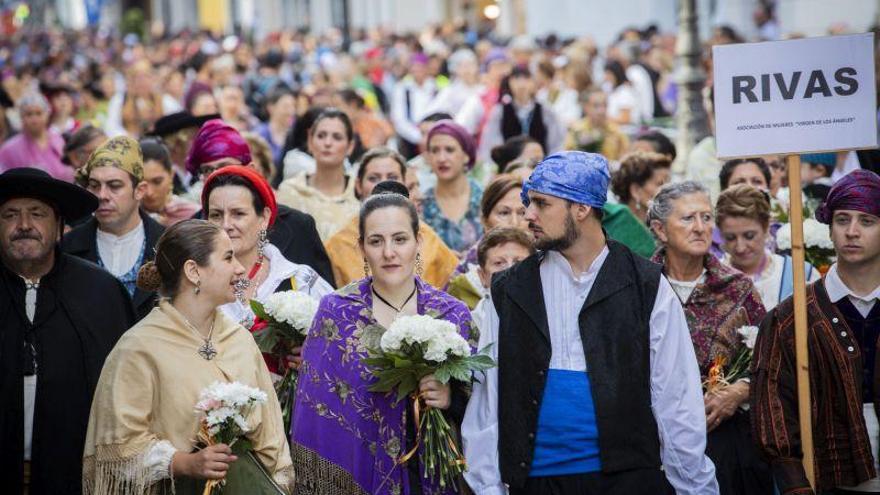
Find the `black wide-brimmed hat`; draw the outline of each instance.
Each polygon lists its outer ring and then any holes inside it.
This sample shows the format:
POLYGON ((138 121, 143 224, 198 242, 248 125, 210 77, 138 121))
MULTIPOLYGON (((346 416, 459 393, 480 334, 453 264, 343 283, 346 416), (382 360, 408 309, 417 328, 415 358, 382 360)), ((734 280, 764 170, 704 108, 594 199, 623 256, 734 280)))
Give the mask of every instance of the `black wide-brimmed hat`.
POLYGON ((200 128, 203 124, 209 120, 220 118, 220 114, 214 114, 202 116, 193 116, 189 111, 183 111, 163 116, 156 121, 153 130, 147 134, 153 136, 164 137, 175 133, 181 130, 191 128, 200 128))
POLYGON ((0 174, 0 206, 9 199, 20 198, 34 198, 48 203, 56 207, 63 218, 72 220, 84 217, 94 212, 98 207, 99 203, 98 198, 83 188, 67 182, 53 178, 43 170, 32 168, 15 168, 0 174))

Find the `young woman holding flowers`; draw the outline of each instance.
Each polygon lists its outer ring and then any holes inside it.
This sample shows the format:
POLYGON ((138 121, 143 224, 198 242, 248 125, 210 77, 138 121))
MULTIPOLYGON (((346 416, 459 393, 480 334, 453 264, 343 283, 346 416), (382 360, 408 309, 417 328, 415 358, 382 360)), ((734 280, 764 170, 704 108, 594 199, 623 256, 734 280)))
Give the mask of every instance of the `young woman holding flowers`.
MULTIPOLYGON (((737 360, 745 345, 738 330, 745 326, 758 325, 766 313, 759 294, 747 276, 721 263, 709 252, 714 219, 709 193, 705 186, 693 181, 663 185, 652 201, 648 213, 648 223, 660 246, 652 261, 663 265, 663 271, 682 303, 704 383, 737 360)), ((750 440, 748 416, 740 407, 748 402, 749 386, 748 380, 734 380, 730 385, 711 388, 705 395, 707 430, 706 453, 715 464, 721 495, 772 494, 773 490, 768 465, 760 460, 750 440)))
MULTIPOLYGON (((364 202, 359 215, 360 244, 369 275, 323 298, 303 349, 303 362, 296 396, 291 443, 295 464, 297 493, 315 495, 350 494, 354 495, 433 494, 452 492, 452 486, 441 489, 435 481, 422 476, 421 462, 423 451, 414 432, 414 411, 409 400, 395 401, 395 394, 369 391, 376 381, 364 361, 368 356, 368 349, 378 349, 382 335, 399 316, 426 315, 453 323, 473 347, 478 337, 467 307, 459 301, 431 287, 419 278, 420 250, 419 221, 415 208, 407 198, 406 187, 394 181, 376 185, 394 192, 375 194, 364 202)), ((454 424, 459 424, 467 404, 463 386, 442 385, 430 375, 420 381, 421 408, 441 408, 454 424)))
POLYGON ((186 478, 198 480, 222 479, 237 458, 228 445, 219 444, 196 450, 194 443, 201 420, 193 411, 203 389, 215 382, 236 382, 259 389, 267 394, 267 401, 253 409, 248 418, 250 430, 246 437, 255 455, 278 484, 285 488, 291 484, 293 472, 279 407, 269 374, 253 338, 240 326, 219 310, 220 306, 234 301, 237 282, 245 276, 245 269, 235 258, 231 240, 221 228, 202 220, 187 220, 170 227, 158 241, 155 261, 143 265, 137 283, 146 290, 158 290, 163 297, 158 306, 120 339, 104 365, 92 405, 84 454, 83 483, 85 494, 141 495, 159 490, 160 485, 186 478))

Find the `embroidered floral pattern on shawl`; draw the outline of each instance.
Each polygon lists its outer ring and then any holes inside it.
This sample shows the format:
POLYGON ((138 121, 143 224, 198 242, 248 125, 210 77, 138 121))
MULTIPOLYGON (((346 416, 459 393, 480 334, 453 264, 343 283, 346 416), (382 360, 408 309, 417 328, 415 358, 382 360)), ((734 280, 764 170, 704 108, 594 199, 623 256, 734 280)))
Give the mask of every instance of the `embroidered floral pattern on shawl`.
MULTIPOLYGON (((744 346, 737 331, 740 327, 750 325, 758 326, 766 313, 759 294, 750 279, 741 273, 720 263, 717 258, 710 254, 705 257, 706 278, 704 282, 697 286, 687 301, 682 303, 688 324, 702 378, 706 378, 709 369, 717 356, 724 356, 730 364, 744 346)), ((651 261, 665 265, 665 250, 660 248, 651 261)))
MULTIPOLYGON (((377 323, 372 314, 371 277, 353 283, 323 298, 303 349, 304 364, 301 369, 295 404, 291 447, 293 452, 297 494, 333 495, 342 494, 409 495, 409 485, 406 466, 396 466, 395 462, 406 450, 406 410, 409 400, 393 405, 394 395, 374 393, 367 390, 376 380, 361 361, 370 347, 376 348, 385 329, 377 323)), ((418 290, 417 303, 419 314, 426 314, 455 323, 474 349, 479 336, 466 305, 417 279, 418 290)), ((442 490, 423 479, 422 486, 424 495, 452 493, 451 489, 442 490)))

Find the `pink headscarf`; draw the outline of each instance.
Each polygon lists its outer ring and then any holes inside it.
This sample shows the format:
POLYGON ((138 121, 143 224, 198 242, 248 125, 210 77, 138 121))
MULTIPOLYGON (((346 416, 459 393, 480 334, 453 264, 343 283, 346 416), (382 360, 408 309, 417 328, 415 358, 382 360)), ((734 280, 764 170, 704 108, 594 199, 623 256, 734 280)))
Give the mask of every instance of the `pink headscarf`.
POLYGON ((220 119, 213 119, 204 123, 194 139, 186 159, 186 169, 193 175, 197 174, 200 166, 205 163, 212 162, 224 158, 234 158, 243 165, 251 164, 252 158, 248 144, 238 131, 224 122, 220 119))
POLYGON ((476 157, 476 144, 471 134, 465 128, 451 120, 439 120, 430 130, 426 142, 429 146, 432 138, 437 135, 447 135, 455 139, 469 158, 466 168, 468 170, 472 169, 474 165, 476 157))

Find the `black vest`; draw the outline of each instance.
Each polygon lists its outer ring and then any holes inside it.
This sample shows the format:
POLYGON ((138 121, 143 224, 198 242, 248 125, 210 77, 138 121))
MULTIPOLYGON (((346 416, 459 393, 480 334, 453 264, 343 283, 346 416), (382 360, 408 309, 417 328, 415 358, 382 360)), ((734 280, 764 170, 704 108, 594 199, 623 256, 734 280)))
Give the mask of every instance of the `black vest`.
MULTIPOLYGON (((658 430, 651 407, 649 325, 661 275, 661 267, 634 254, 622 244, 608 239, 609 253, 579 315, 581 337, 588 366, 599 435, 600 456, 603 472, 610 473, 639 468, 659 468, 661 464, 658 430)), ((551 356, 551 345, 540 276, 541 252, 492 278, 492 299, 499 316, 499 440, 501 480, 513 487, 522 487, 527 479, 533 459, 538 416, 551 356)))

